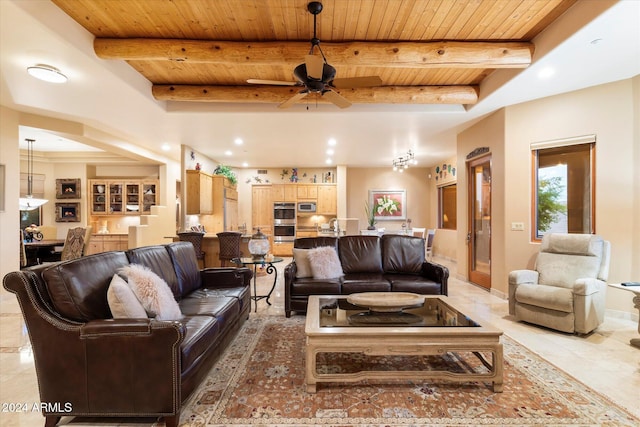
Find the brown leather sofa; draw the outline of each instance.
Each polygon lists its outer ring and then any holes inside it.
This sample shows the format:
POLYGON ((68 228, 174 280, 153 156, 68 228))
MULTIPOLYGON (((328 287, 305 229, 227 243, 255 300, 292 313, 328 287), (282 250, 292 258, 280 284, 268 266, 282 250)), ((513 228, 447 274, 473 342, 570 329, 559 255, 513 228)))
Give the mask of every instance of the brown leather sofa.
POLYGON ((342 295, 360 292, 409 292, 421 294, 434 294, 447 295, 447 287, 449 272, 446 267, 425 260, 425 242, 423 238, 400 235, 391 235, 375 236, 353 235, 354 236, 297 238, 294 243, 294 248, 309 249, 324 246, 334 247, 338 253, 344 276, 332 279, 296 278, 297 270, 295 260, 285 267, 285 314, 288 318, 293 311, 306 312, 309 295, 342 295))
POLYGON ((249 315, 251 270, 244 268, 219 268, 199 270, 193 245, 186 242, 101 253, 69 261, 37 266, 7 274, 3 280, 4 287, 18 297, 33 349, 41 402, 47 403, 45 426, 55 426, 62 416, 121 417, 144 416, 164 417, 167 426, 177 426, 182 404, 203 380, 220 354, 249 315), (107 291, 114 272, 130 263, 142 264, 148 267, 168 283, 185 318, 178 321, 159 321, 152 319, 113 319, 107 300, 107 291))

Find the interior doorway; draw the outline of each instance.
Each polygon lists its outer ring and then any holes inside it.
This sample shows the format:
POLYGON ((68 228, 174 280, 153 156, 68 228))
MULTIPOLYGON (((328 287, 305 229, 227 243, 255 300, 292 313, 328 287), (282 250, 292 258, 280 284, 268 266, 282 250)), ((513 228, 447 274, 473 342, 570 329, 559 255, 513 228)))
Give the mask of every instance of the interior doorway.
POLYGON ((469 192, 468 215, 469 220, 467 240, 468 246, 468 273, 469 281, 487 289, 491 289, 491 156, 488 155, 468 162, 469 192))

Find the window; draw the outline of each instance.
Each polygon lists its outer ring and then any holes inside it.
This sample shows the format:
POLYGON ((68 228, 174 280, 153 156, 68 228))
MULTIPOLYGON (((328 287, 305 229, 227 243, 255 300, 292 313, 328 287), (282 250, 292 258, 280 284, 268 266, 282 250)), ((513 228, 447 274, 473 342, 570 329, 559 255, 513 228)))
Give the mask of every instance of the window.
POLYGON ((595 190, 594 180, 595 146, 595 136, 566 140, 532 144, 532 150, 534 166, 533 199, 534 211, 532 217, 534 222, 532 226, 534 240, 540 240, 545 233, 595 233, 594 214, 595 204, 594 200, 595 190))
POLYGON ((457 209, 456 192, 457 194, 456 184, 444 186, 438 188, 438 228, 456 230, 457 226, 457 209))

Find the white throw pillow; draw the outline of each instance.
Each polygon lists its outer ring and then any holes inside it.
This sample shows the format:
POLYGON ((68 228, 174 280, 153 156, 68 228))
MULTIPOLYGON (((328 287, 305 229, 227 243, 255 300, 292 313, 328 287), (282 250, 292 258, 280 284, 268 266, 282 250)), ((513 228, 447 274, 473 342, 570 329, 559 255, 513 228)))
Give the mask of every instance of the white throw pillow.
POLYGON ((308 256, 314 279, 331 279, 340 277, 344 274, 341 265, 337 252, 333 247, 327 246, 320 247, 309 250, 308 256))
POLYGON ((306 278, 313 277, 313 274, 308 256, 310 249, 293 248, 293 257, 296 264, 296 278, 306 278))
POLYGON ((146 311, 129 286, 126 281, 116 274, 113 275, 107 294, 108 303, 113 316, 115 319, 124 318, 147 318, 146 311))
POLYGON ((118 271, 127 277, 128 284, 141 303, 145 310, 152 315, 158 320, 178 320, 183 317, 178 304, 174 298, 170 288, 164 280, 145 266, 135 264, 131 264, 122 268, 118 271))

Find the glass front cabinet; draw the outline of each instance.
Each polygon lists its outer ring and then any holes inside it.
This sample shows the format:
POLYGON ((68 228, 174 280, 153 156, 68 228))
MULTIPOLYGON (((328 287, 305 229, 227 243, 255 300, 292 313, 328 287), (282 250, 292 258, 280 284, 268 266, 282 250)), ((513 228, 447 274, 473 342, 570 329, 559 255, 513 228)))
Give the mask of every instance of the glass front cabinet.
POLYGON ((90 209, 92 215, 137 215, 150 213, 151 207, 157 204, 158 185, 158 181, 148 180, 141 181, 137 180, 118 181, 114 180, 89 180, 89 193, 91 198, 90 209))

